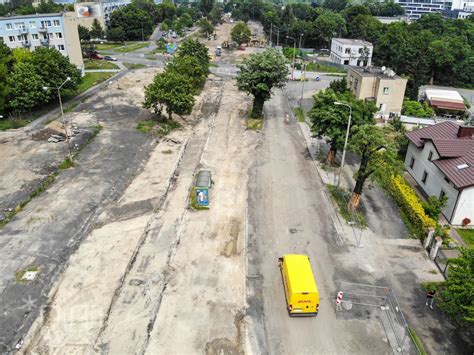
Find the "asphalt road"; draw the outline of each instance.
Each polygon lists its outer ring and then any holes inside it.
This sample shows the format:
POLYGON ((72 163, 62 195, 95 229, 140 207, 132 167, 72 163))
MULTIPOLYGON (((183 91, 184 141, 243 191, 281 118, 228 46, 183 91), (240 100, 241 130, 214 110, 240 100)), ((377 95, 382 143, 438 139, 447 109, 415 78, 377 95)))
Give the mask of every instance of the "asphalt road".
POLYGON ((331 353, 390 353, 391 349, 384 340, 384 332, 380 323, 373 320, 337 320, 333 304, 336 290, 336 280, 344 271, 339 272, 337 257, 348 252, 348 247, 339 245, 336 231, 332 222, 331 207, 323 191, 324 187, 308 155, 298 126, 295 121, 288 124, 284 121, 285 114, 289 112, 285 98, 279 90, 266 106, 265 115, 267 120, 262 145, 256 155, 256 162, 250 172, 249 181, 248 220, 248 272, 247 276, 249 312, 253 320, 253 328, 250 332, 253 342, 252 346, 255 353, 286 354, 331 353), (287 313, 281 277, 277 261, 278 257, 290 253, 302 253, 310 257, 321 297, 320 314, 314 318, 290 318, 287 313))

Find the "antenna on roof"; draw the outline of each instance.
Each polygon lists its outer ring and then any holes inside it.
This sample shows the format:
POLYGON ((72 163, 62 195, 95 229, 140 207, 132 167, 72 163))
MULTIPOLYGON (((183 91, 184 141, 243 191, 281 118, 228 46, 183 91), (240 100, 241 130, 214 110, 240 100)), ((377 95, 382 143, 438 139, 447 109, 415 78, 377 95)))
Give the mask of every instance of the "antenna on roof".
POLYGON ((382 71, 385 71, 386 69, 385 65, 384 67, 383 65, 381 68, 382 71))

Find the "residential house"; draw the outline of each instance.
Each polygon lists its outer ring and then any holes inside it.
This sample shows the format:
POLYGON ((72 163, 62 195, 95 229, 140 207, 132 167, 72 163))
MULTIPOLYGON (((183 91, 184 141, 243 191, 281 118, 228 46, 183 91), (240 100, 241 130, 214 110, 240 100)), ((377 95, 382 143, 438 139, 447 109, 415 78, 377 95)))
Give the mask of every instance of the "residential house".
POLYGON ((430 106, 431 106, 438 117, 451 118, 458 118, 463 117, 466 113, 467 109, 463 98, 458 91, 454 90, 441 89, 431 88, 426 88, 422 94, 421 99, 425 99, 430 106))
POLYGON ((332 38, 331 44, 330 61, 337 64, 355 66, 370 66, 373 52, 373 45, 369 42, 362 40, 356 39, 332 38))
POLYGON ((385 118, 396 116, 401 114, 407 79, 402 78, 389 68, 384 67, 380 68, 373 67, 369 68, 349 67, 347 75, 347 84, 350 89, 358 100, 364 100, 374 102, 378 109, 378 115, 385 118))
POLYGON ((56 48, 62 54, 68 57, 71 63, 82 69, 84 65, 77 28, 76 15, 72 12, 64 13, 40 14, 8 17, 0 17, 0 38, 10 49, 19 48, 26 48, 32 51, 36 48, 44 46, 56 48))
POLYGON ((405 160, 406 170, 413 178, 422 192, 426 197, 433 196, 440 198, 444 196, 448 197, 447 205, 442 212, 448 222, 454 225, 462 225, 464 219, 469 218, 474 224, 474 126, 462 126, 450 121, 445 122, 406 133, 409 144, 405 160))

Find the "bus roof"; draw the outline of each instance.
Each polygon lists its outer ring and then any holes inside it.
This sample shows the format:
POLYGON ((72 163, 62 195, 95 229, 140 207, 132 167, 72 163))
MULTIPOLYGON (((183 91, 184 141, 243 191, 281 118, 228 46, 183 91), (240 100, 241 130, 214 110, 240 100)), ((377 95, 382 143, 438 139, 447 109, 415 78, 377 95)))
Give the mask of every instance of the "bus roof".
POLYGON ((304 255, 293 254, 284 255, 284 262, 285 262, 289 280, 288 281, 290 289, 294 293, 301 293, 305 292, 310 293, 318 293, 308 256, 304 255))

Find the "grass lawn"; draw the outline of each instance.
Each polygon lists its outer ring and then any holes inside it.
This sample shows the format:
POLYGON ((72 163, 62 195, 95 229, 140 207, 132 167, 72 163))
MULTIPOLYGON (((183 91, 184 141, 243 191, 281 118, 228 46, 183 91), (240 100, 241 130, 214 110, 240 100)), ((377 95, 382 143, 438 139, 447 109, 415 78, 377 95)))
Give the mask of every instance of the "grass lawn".
POLYGON ((115 64, 114 63, 102 60, 91 60, 85 59, 87 60, 84 60, 85 69, 119 69, 119 67, 115 64))
POLYGON ((457 232, 461 237, 468 247, 473 248, 474 248, 474 229, 465 229, 459 228, 455 230, 457 231, 457 232))
POLYGON ((135 69, 146 68, 147 66, 143 64, 139 63, 128 63, 124 62, 123 64, 129 69, 135 69))
POLYGON ((317 72, 336 73, 345 73, 346 71, 342 69, 332 66, 320 65, 322 64, 314 63, 308 63, 306 67, 306 70, 309 71, 317 72))
POLYGON ((293 110, 299 122, 305 122, 305 115, 303 111, 298 107, 296 108, 293 109, 293 110))
POLYGON ((98 73, 86 73, 78 87, 74 92, 67 93, 61 97, 65 101, 72 98, 94 86, 108 79, 117 73, 111 73, 105 72, 107 73, 96 72, 98 73))
POLYGON ((137 42, 139 43, 134 43, 123 46, 114 50, 117 52, 121 52, 126 53, 124 52, 129 52, 141 49, 149 45, 149 43, 147 42, 137 42))
POLYGON ((348 223, 350 222, 361 228, 367 228, 367 223, 364 217, 361 212, 357 211, 352 213, 347 207, 349 201, 351 197, 351 193, 345 189, 339 188, 333 185, 327 184, 327 187, 333 199, 339 207, 339 212, 348 223))
POLYGON ((101 50, 109 50, 124 46, 126 44, 124 43, 107 43, 105 44, 96 44, 96 50, 100 51, 101 50))

